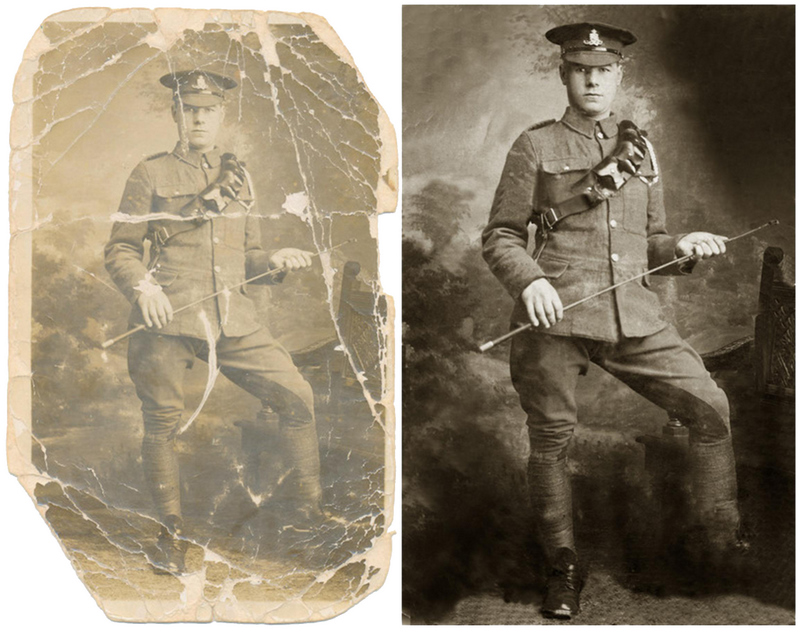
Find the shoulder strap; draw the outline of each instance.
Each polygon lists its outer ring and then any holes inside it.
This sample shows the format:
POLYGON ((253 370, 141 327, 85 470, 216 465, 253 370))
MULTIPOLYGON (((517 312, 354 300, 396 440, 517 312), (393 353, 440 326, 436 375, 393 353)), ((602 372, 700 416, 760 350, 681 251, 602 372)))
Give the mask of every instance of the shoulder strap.
POLYGON ((526 131, 533 131, 550 125, 556 122, 556 119, 550 119, 535 124, 529 127, 526 131))

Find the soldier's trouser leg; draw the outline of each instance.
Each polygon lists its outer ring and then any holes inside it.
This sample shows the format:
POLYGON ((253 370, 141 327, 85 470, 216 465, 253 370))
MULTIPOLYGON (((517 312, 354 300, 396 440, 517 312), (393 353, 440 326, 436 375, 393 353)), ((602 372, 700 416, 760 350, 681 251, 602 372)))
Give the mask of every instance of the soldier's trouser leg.
POLYGON ((707 528, 712 544, 722 546, 730 544, 734 541, 739 522, 735 465, 730 430, 728 398, 710 376, 697 353, 670 327, 648 337, 625 340, 613 347, 603 346, 603 352, 595 362, 688 426, 690 430, 690 463, 694 503, 698 522, 707 528))
POLYGON ((580 340, 526 332, 513 340, 511 354, 511 373, 513 384, 519 395, 521 404, 528 416, 527 422, 531 448, 528 471, 531 507, 539 538, 551 563, 557 550, 564 547, 575 550, 573 530, 571 485, 566 466, 566 453, 577 419, 575 392, 578 376, 588 369, 588 354, 580 340))
POLYGON ((314 401, 312 389, 299 372, 288 353, 270 334, 265 328, 244 337, 220 337, 216 347, 217 357, 222 373, 232 381, 272 408, 279 415, 283 454, 291 470, 289 483, 300 503, 319 503, 321 496, 319 447, 314 415, 314 401))
POLYGON ((191 339, 173 336, 164 336, 149 332, 139 332, 130 338, 128 352, 128 363, 130 375, 142 404, 144 423, 144 436, 142 444, 142 455, 144 475, 154 500, 159 517, 164 520, 171 515, 181 517, 180 483, 179 468, 174 448, 175 437, 179 428, 184 407, 183 384, 185 371, 192 363, 196 354, 191 339))

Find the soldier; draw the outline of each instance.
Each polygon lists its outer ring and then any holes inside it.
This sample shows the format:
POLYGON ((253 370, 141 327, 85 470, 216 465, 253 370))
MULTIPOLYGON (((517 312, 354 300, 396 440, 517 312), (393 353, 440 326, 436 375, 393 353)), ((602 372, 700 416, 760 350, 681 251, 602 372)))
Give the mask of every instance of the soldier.
POLYGON ((225 376, 279 413, 283 452, 293 472, 288 483, 296 502, 296 522, 320 520, 319 452, 312 391, 285 350, 259 321, 245 285, 234 287, 247 279, 275 269, 276 273, 265 278, 270 284, 282 280, 287 272, 311 266, 311 253, 288 247, 269 253, 262 250, 259 222, 247 173, 232 154, 221 154, 215 143, 223 118, 224 94, 238 84, 232 79, 209 71, 170 72, 160 82, 173 91, 172 113, 180 138, 174 149, 143 160, 129 177, 105 252, 105 264, 110 276, 133 305, 130 323, 147 325, 129 339, 128 370, 142 404, 144 423, 142 458, 144 472, 163 526, 158 541, 162 559, 157 563, 171 574, 184 572, 179 466, 173 445, 184 413, 183 375, 197 357, 207 361, 211 353, 225 376), (150 263, 144 265, 145 239, 150 243, 150 263), (190 308, 176 314, 175 309, 192 304, 190 308), (222 290, 216 298, 203 299, 222 290))
POLYGON ((513 339, 510 359, 512 380, 526 414, 531 448, 528 472, 532 511, 550 570, 542 610, 543 616, 567 619, 578 614, 581 582, 573 534, 571 490, 565 458, 577 417, 575 392, 578 376, 586 373, 590 360, 689 426, 695 519, 707 536, 708 545, 723 551, 736 544, 739 519, 735 467, 730 433, 728 400, 706 371, 699 356, 664 319, 648 280, 628 284, 564 313, 562 306, 680 256, 695 255, 688 265, 667 267, 665 274, 688 274, 696 261, 725 252, 725 238, 701 231, 672 237, 666 233, 663 197, 656 156, 645 136, 629 121, 620 122, 610 108, 623 77, 622 49, 637 40, 629 31, 596 22, 561 26, 545 33, 548 40, 561 46, 560 76, 570 104, 561 120, 534 125, 519 136, 509 152, 483 236, 483 255, 489 266, 516 301, 511 323, 515 328, 529 320, 533 328, 513 339), (533 256, 527 251, 529 222, 538 225, 533 256))

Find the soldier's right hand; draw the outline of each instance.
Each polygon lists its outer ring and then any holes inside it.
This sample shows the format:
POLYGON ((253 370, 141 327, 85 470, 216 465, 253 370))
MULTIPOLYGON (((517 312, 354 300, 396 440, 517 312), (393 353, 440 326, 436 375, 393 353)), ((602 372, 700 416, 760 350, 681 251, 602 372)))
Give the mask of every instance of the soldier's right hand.
POLYGON ((536 327, 542 324, 547 328, 563 319, 563 307, 558 293, 545 277, 534 281, 523 290, 521 297, 526 308, 530 321, 536 327))
POLYGON ((153 292, 143 293, 137 298, 137 304, 140 309, 146 325, 149 328, 155 327, 159 329, 165 326, 173 320, 173 310, 169 299, 160 287, 158 290, 153 292))

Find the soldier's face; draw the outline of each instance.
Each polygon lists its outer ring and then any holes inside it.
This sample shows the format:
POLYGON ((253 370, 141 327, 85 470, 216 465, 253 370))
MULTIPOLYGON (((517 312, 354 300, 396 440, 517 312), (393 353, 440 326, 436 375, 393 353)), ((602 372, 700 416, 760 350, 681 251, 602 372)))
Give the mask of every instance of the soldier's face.
POLYGON ((176 103, 173 107, 173 117, 177 124, 181 142, 187 144, 192 150, 205 151, 213 148, 222 123, 223 113, 221 104, 203 107, 183 104, 179 107, 176 103))
POLYGON ((570 105, 588 117, 598 120, 604 118, 610 114, 612 104, 622 79, 622 69, 619 63, 602 66, 586 66, 567 62, 563 62, 560 68, 561 81, 565 85, 570 105))

